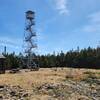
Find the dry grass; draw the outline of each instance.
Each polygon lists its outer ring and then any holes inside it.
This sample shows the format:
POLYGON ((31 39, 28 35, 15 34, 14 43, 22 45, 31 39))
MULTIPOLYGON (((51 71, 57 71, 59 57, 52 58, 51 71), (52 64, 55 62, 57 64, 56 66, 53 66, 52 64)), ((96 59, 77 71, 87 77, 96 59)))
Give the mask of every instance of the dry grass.
POLYGON ((4 74, 1 74, 0 77, 0 85, 19 85, 24 88, 27 89, 31 89, 33 85, 34 86, 41 85, 41 84, 48 83, 53 83, 55 84, 60 82, 65 79, 70 78, 68 79, 80 80, 84 78, 85 76, 86 78, 87 73, 86 73, 87 71, 95 73, 95 75, 100 76, 100 70, 94 70, 80 69, 76 69, 64 68, 62 71, 61 68, 58 68, 57 71, 54 71, 48 68, 49 69, 41 69, 38 71, 28 72, 24 72, 26 71, 22 70, 21 73, 13 74, 8 73, 4 74))

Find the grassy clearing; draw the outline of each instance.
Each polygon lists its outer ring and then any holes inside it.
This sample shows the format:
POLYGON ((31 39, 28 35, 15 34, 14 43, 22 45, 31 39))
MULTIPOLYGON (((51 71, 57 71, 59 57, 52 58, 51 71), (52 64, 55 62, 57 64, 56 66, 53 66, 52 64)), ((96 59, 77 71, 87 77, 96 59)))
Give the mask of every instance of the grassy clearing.
MULTIPOLYGON (((92 95, 88 94, 88 97, 86 96, 87 94, 83 94, 87 92, 87 93, 91 92, 87 89, 91 87, 89 87, 91 85, 94 90, 95 88, 96 92, 97 99, 98 97, 98 91, 100 90, 96 90, 98 88, 99 84, 100 74, 100 70, 79 69, 65 68, 63 70, 60 68, 56 69, 58 70, 56 71, 53 69, 48 69, 50 68, 44 69, 43 68, 38 71, 29 71, 21 70, 21 72, 20 73, 12 74, 7 72, 6 74, 0 74, 0 85, 6 85, 10 88, 9 89, 6 93, 6 94, 10 94, 11 93, 8 91, 12 90, 16 91, 15 93, 18 94, 18 98, 20 97, 19 92, 17 92, 21 90, 19 88, 20 87, 25 91, 21 92, 24 94, 24 92, 28 93, 28 97, 24 97, 26 98, 25 100, 60 100, 82 100, 78 98, 82 98, 90 98, 91 96, 92 95), (82 88, 77 88, 77 84, 80 87, 82 88), (15 85, 15 88, 18 88, 18 90, 18 91, 15 89, 14 88, 15 85), (80 90, 82 94, 81 96, 80 94, 80 90), (77 93, 75 92, 76 90, 77 92, 77 93), (85 83, 86 85, 84 85, 85 83), (85 86, 89 86, 87 87, 85 86)), ((11 96, 9 100, 12 100, 13 97, 11 96)), ((3 97, 5 97, 5 94, 3 94, 3 97)), ((86 100, 91 100, 89 99, 83 99, 86 100)), ((16 99, 14 100, 19 100, 17 99, 16 99)), ((16 96, 15 98, 17 98, 16 96)), ((2 92, 1 93, 2 95, 2 92)))
POLYGON ((65 80, 70 79, 79 81, 85 78, 90 77, 95 77, 93 78, 97 77, 100 78, 100 70, 92 70, 82 69, 78 69, 64 68, 63 70, 60 68, 57 69, 57 71, 55 71, 51 69, 47 68, 49 69, 41 69, 38 71, 28 72, 24 72, 26 71, 22 70, 21 73, 13 74, 8 73, 4 74, 1 74, 0 77, 0 85, 19 85, 24 88, 27 89, 31 89, 33 85, 34 87, 37 86, 38 86, 45 83, 52 83, 56 84, 60 82, 62 82, 62 80, 65 80))

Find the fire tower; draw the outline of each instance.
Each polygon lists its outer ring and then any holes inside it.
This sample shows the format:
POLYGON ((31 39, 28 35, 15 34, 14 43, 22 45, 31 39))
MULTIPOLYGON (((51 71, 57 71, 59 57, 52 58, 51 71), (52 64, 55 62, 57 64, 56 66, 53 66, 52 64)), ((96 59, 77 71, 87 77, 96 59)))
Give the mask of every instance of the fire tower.
POLYGON ((35 50, 37 47, 36 40, 35 42, 36 38, 36 33, 34 29, 35 23, 34 18, 35 20, 35 12, 29 10, 29 11, 26 12, 26 21, 25 26, 24 41, 24 48, 25 46, 24 51, 27 57, 26 63, 25 61, 27 67, 30 68, 36 67, 37 66, 35 60, 36 59, 34 53, 35 55, 35 50))

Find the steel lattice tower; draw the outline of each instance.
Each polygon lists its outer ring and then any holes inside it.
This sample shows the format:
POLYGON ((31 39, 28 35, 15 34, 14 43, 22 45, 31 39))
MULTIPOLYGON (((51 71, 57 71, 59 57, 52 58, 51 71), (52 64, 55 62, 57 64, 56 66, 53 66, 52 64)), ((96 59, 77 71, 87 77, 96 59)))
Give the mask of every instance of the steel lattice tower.
POLYGON ((35 12, 29 10, 29 11, 26 12, 26 21, 25 26, 26 24, 25 28, 24 39, 24 45, 25 49, 24 50, 27 57, 27 59, 26 64, 28 68, 33 68, 35 66, 36 68, 36 64, 34 58, 35 60, 34 52, 35 54, 34 50, 37 48, 37 44, 35 42, 36 36, 36 32, 34 30, 35 20, 34 22, 35 16, 35 12))

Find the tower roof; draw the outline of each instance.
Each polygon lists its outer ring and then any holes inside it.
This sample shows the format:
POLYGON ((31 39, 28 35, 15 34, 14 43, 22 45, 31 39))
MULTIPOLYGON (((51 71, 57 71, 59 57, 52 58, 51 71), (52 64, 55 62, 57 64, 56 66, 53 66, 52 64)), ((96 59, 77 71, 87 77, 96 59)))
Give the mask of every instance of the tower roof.
POLYGON ((25 13, 34 14, 34 12, 30 10, 29 10, 25 13))

